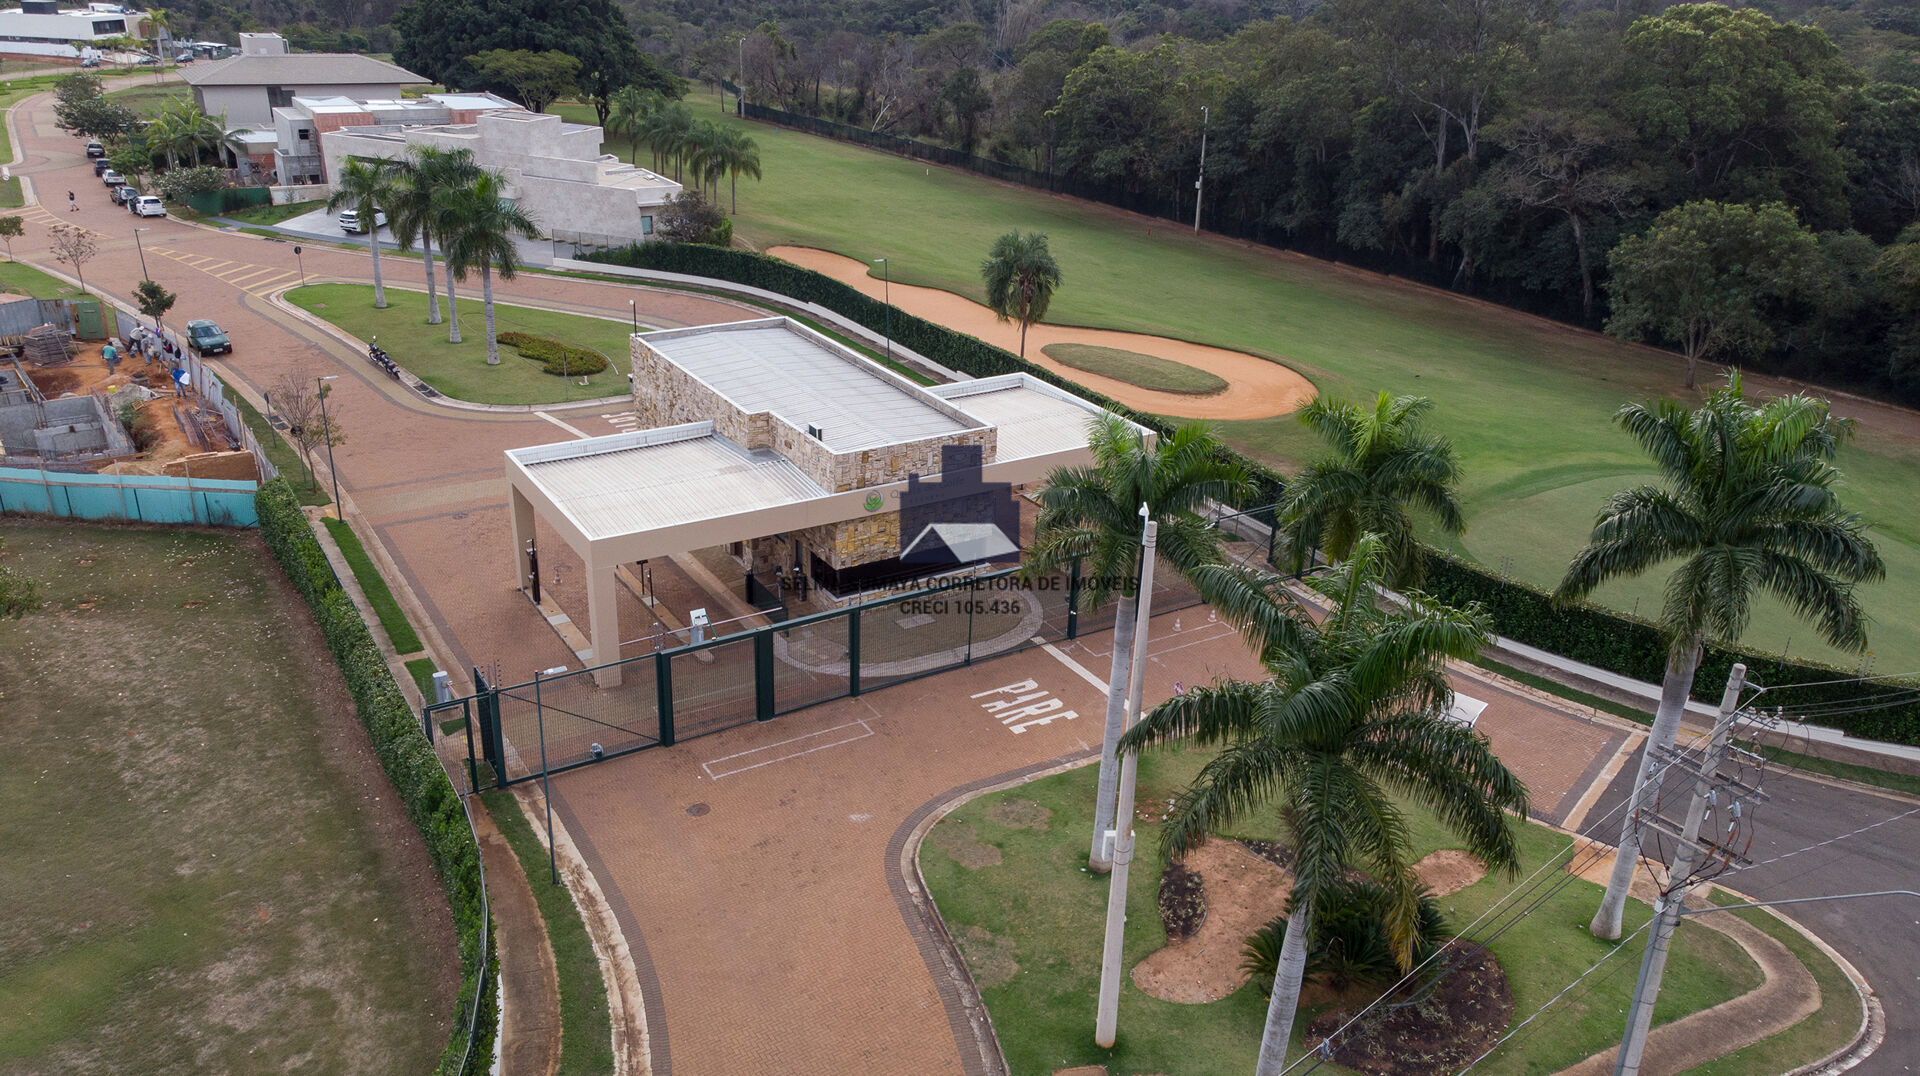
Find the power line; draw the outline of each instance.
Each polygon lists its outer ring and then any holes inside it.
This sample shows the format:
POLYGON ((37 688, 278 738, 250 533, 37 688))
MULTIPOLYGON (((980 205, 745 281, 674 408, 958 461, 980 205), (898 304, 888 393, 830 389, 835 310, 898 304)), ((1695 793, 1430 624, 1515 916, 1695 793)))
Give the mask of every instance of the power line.
POLYGON ((1459 1076, 1463 1076, 1502 1045, 1519 1033, 1614 956, 1626 949, 1629 942, 1652 926, 1657 918, 1649 918, 1647 922, 1625 938, 1618 945, 1601 956, 1599 960, 1577 976, 1560 991, 1521 1022, 1510 1029, 1464 1068, 1460 1072, 1459 1076))

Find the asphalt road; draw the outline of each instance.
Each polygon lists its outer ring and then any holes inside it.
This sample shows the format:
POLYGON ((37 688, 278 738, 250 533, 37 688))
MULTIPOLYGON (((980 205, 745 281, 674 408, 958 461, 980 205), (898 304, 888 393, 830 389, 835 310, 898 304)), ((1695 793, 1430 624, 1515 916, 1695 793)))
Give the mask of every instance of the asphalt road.
MULTIPOLYGON (((1808 851, 1797 851, 1920 807, 1920 802, 1769 769, 1762 786, 1771 798, 1752 815, 1754 841, 1745 855, 1758 866, 1720 877, 1722 884, 1763 901, 1895 889, 1920 890, 1920 813, 1808 851)), ((1883 1046, 1851 1072, 1860 1076, 1888 1076, 1920 1072, 1920 898, 1888 897, 1794 905, 1782 909, 1827 941, 1862 973, 1885 1006, 1887 1029, 1883 1046)), ((1626 800, 1639 763, 1637 753, 1605 791, 1587 817, 1604 820, 1626 800)), ((1591 835, 1610 844, 1618 840, 1618 814, 1589 828, 1591 835)), ((1668 818, 1684 818, 1685 793, 1670 790, 1660 810, 1668 818)))

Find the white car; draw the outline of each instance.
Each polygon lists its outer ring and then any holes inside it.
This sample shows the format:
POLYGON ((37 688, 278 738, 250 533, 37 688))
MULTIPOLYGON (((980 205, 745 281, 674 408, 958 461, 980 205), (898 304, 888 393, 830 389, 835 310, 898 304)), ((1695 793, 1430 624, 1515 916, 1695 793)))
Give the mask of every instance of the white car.
MULTIPOLYGON (((348 210, 339 215, 338 222, 344 232, 356 234, 363 233, 367 231, 360 218, 359 213, 355 210, 348 210)), ((376 209, 375 214, 375 228, 384 227, 388 224, 388 219, 384 211, 376 209)))
POLYGON ((162 199, 152 195, 142 195, 133 202, 135 214, 141 217, 165 217, 166 213, 162 199))

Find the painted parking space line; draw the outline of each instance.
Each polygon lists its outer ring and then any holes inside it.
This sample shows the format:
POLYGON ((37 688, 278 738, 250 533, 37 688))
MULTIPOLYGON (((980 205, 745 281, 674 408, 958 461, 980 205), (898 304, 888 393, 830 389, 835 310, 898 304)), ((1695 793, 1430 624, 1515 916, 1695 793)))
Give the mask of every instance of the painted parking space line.
POLYGON ((221 279, 234 286, 244 288, 248 283, 272 272, 270 268, 250 264, 241 269, 224 274, 216 274, 221 279))
POLYGON ((1108 683, 1096 675, 1052 644, 1035 637, 1034 641, 1047 653, 1059 661, 1069 669, 1104 695, 1108 689, 1108 683))
POLYGON ((267 278, 254 281, 245 286, 245 290, 251 291, 257 294, 262 294, 277 287, 283 282, 295 276, 295 272, 283 270, 267 278))
POLYGON ((587 439, 590 435, 544 411, 537 411, 533 413, 538 417, 555 425, 580 439, 587 439))
POLYGON ((715 780, 873 736, 874 732, 863 718, 855 721, 728 755, 701 764, 704 771, 715 780))

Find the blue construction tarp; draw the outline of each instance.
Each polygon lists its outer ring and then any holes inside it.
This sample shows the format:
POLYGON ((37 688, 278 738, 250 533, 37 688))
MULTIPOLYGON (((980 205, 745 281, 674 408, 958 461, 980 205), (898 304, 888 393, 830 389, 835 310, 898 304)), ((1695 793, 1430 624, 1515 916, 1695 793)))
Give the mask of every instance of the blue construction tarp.
POLYGON ((255 526, 259 523, 254 503, 258 482, 161 476, 76 473, 0 466, 0 511, 15 511, 85 519, 118 519, 156 523, 255 526))

